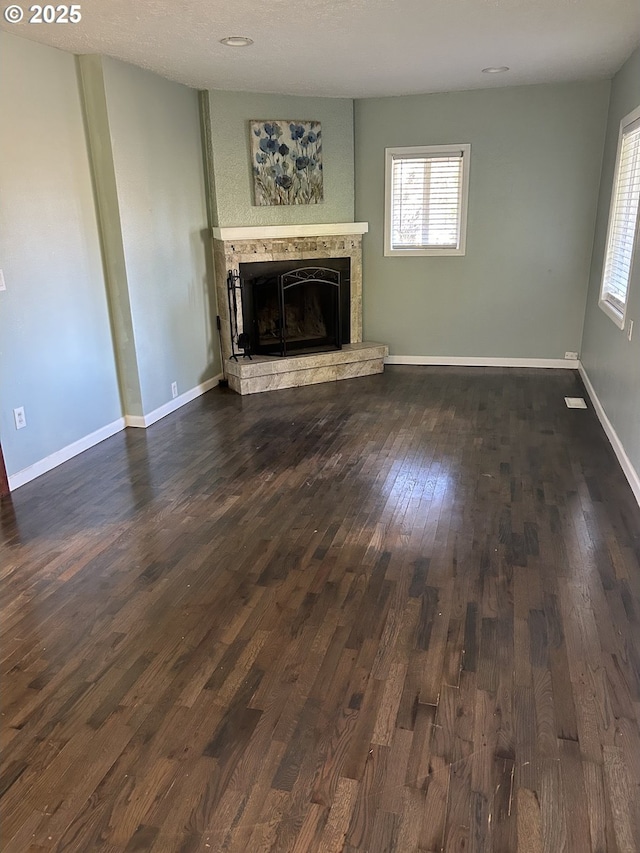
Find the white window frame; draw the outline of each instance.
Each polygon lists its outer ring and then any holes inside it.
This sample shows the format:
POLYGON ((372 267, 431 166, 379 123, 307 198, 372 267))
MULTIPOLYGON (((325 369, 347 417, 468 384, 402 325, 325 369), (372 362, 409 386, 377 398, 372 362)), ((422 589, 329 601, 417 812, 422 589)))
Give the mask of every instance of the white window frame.
POLYGON ((625 303, 622 309, 605 296, 605 275, 607 268, 607 262, 611 249, 617 193, 617 187, 619 175, 621 151, 624 133, 640 119, 640 106, 622 119, 620 123, 613 182, 612 186, 607 235, 603 260, 602 275, 599 298, 599 305, 602 310, 621 330, 625 328, 626 316, 629 303, 629 291, 633 270, 633 262, 638 246, 638 238, 640 218, 640 210, 636 217, 634 235, 625 303))
POLYGON ((471 144, 458 144, 385 148, 385 193, 384 256, 400 257, 413 256, 461 256, 466 254, 466 241, 470 158, 471 144), (417 157, 440 157, 447 155, 462 155, 462 179, 460 185, 459 199, 460 211, 458 242, 457 247, 422 247, 392 248, 392 168, 394 159, 417 157))

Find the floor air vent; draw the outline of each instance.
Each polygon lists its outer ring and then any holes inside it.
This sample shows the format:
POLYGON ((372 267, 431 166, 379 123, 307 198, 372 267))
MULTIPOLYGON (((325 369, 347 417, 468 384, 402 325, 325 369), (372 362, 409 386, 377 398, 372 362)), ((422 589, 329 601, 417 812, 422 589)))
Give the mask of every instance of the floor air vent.
POLYGON ((564 397, 567 408, 582 409, 586 409, 587 405, 584 398, 578 397, 564 397))

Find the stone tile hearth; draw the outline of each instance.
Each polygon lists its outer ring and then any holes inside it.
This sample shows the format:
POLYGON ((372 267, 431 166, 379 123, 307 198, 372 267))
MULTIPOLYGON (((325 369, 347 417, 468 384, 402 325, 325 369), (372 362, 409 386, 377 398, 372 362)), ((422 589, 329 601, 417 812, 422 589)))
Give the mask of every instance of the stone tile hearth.
POLYGON ((352 378, 384 372, 384 358, 389 354, 387 345, 365 342, 344 345, 342 349, 319 353, 290 356, 282 358, 277 357, 255 356, 251 359, 240 357, 237 361, 228 359, 225 366, 230 388, 243 395, 352 378))

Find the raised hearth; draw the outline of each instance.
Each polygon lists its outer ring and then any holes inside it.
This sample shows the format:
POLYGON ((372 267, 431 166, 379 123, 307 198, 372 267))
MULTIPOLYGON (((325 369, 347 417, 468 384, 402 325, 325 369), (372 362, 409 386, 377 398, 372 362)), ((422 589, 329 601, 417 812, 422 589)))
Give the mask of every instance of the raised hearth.
MULTIPOLYGON (((381 344, 362 342, 362 235, 368 230, 368 223, 334 223, 334 224, 213 229, 215 272, 222 348, 225 370, 230 386, 239 393, 244 394, 355 377, 383 371, 387 347, 381 344), (281 356, 253 356, 251 360, 240 356, 238 362, 233 357, 227 280, 229 272, 247 271, 251 264, 282 261, 321 264, 322 259, 343 259, 348 265, 349 295, 342 348, 330 351, 281 356)), ((242 289, 235 292, 238 302, 232 314, 238 322, 237 331, 243 332, 242 289)))
POLYGON ((384 372, 384 359, 388 354, 388 346, 380 344, 360 342, 344 345, 342 349, 328 352, 274 358, 262 356, 254 356, 251 360, 242 358, 237 361, 229 360, 226 366, 229 385, 232 389, 243 395, 352 378, 384 372))

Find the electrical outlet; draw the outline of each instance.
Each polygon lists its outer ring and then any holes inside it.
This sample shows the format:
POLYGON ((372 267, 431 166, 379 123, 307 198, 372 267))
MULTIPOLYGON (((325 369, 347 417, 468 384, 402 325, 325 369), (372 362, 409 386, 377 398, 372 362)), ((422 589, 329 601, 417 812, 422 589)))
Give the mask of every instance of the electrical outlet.
POLYGON ((0 268, 0 291, 6 291, 6 284, 3 272, 0 268))
POLYGON ((25 414, 24 407, 18 407, 13 410, 15 425, 16 429, 18 430, 26 427, 26 418, 25 414))
POLYGON ((573 351, 566 351, 564 357, 567 360, 577 360, 578 358, 578 353, 573 351))
POLYGON ((178 395, 178 391, 177 382, 173 381, 171 385, 172 398, 176 398, 178 395))
POLYGON ((630 342, 632 339, 633 330, 634 322, 633 320, 629 320, 629 322, 627 332, 627 337, 630 342))

